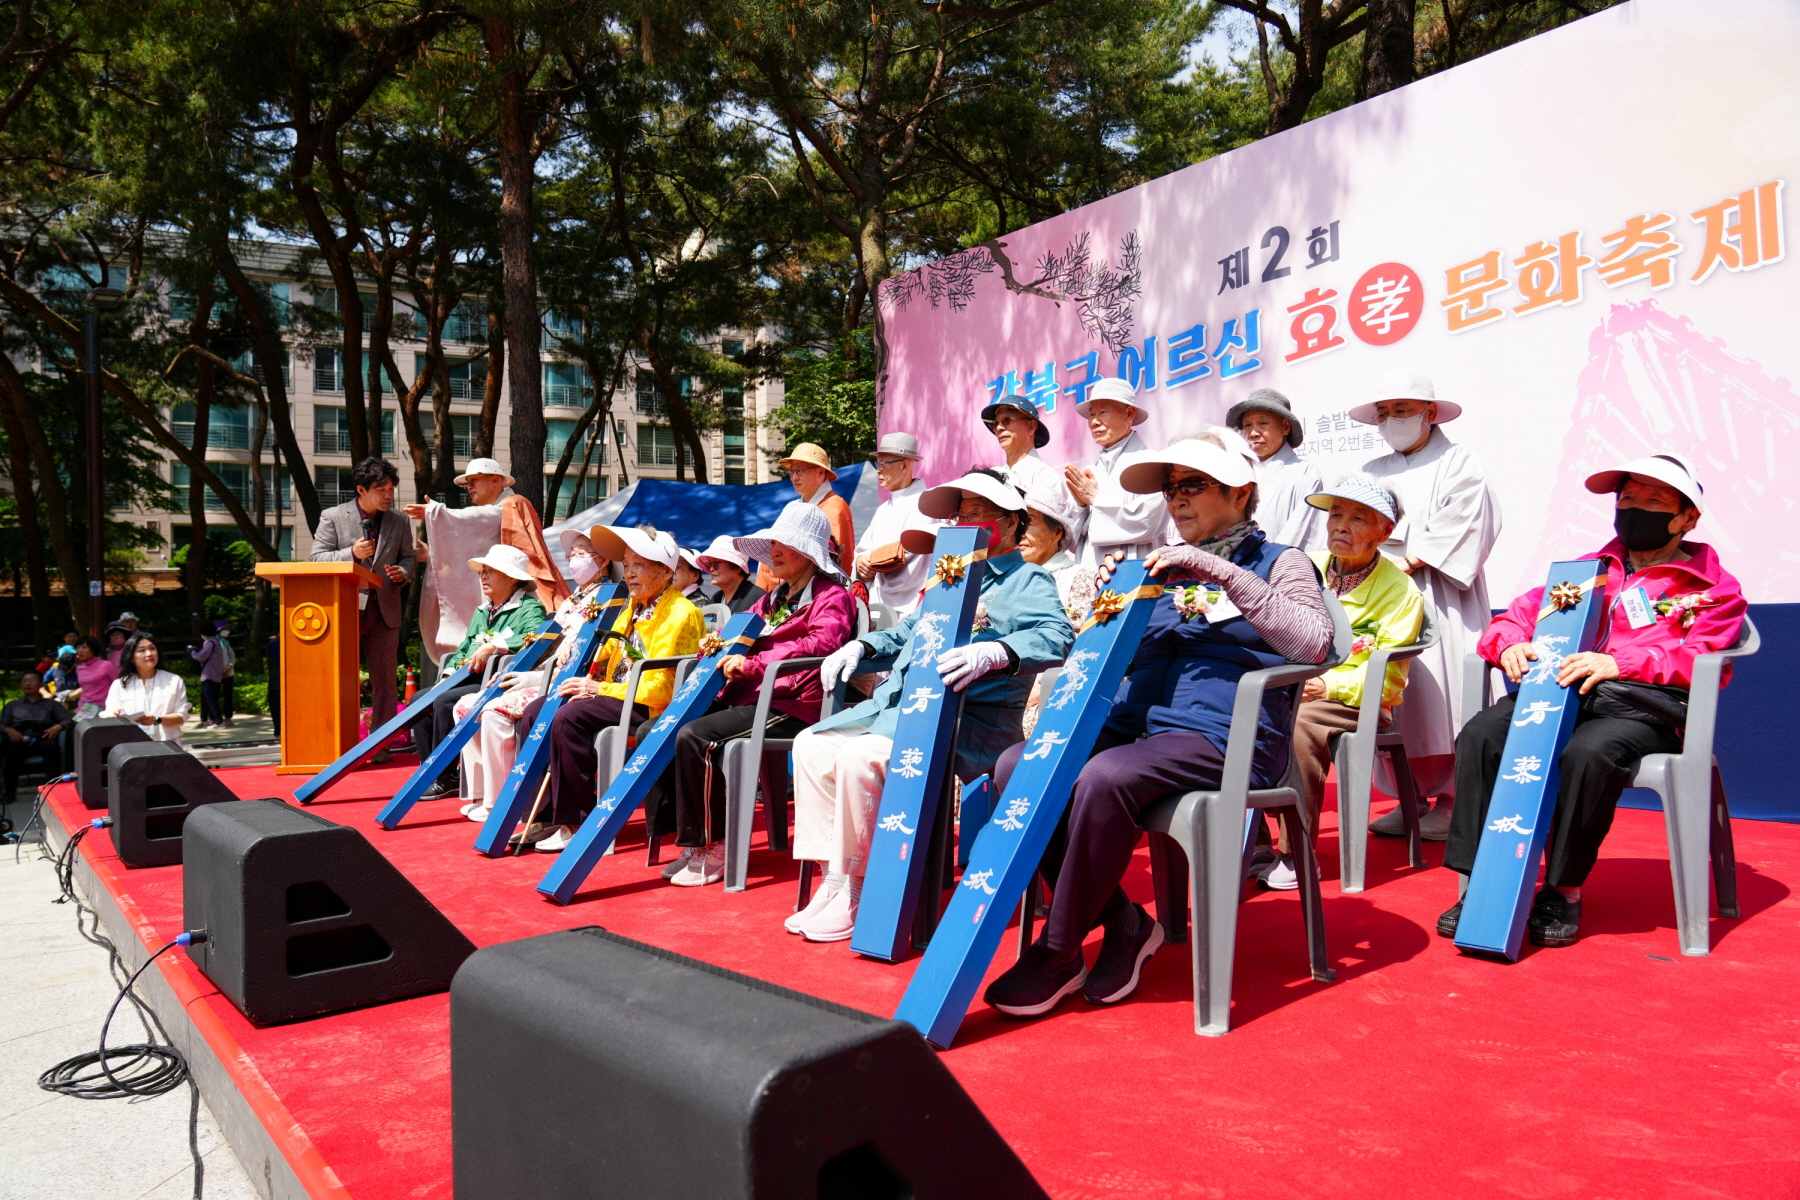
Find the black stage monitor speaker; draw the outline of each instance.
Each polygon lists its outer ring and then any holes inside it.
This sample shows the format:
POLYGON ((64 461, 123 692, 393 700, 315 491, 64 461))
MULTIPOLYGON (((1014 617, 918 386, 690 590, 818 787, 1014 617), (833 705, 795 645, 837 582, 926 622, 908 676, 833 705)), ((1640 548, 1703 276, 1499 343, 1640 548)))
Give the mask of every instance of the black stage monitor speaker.
POLYGON ((454 1188, 457 1200, 591 1200, 599 1197, 734 1200, 949 1200, 1045 1197, 1043 1190, 918 1033, 909 1026, 837 1005, 589 927, 484 948, 457 973, 451 992, 454 1188))
POLYGON ((113 747, 122 743, 146 743, 151 740, 141 725, 118 718, 94 718, 77 723, 74 733, 74 753, 77 791, 86 809, 103 810, 109 807, 107 757, 113 747))
POLYGON ((174 742, 148 741, 141 743, 126 742, 114 746, 107 755, 110 832, 119 858, 129 867, 161 866, 183 862, 183 828, 191 813, 202 806, 239 801, 239 797, 198 760, 174 742))
POLYGON ((187 952, 209 979, 253 1022, 266 1025, 447 990, 459 965, 474 952, 474 945, 358 832, 277 800, 252 800, 206 807, 192 814, 184 831, 184 925, 189 930, 205 929, 208 939, 187 952))

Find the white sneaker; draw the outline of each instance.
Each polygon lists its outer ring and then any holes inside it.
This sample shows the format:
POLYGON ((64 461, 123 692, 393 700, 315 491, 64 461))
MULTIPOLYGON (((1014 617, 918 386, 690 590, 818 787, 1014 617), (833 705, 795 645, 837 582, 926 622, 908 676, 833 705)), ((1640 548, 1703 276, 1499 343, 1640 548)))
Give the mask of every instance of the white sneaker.
POLYGON ((852 937, 855 925, 857 906, 850 896, 850 890, 846 887, 833 894, 823 909, 801 928, 801 933, 810 942, 833 942, 846 940, 852 937))
MULTIPOLYGON (((1261 877, 1262 885, 1269 890, 1298 890, 1298 875, 1296 865, 1291 857, 1282 857, 1261 877)), ((1322 879, 1322 869, 1315 862, 1315 877, 1322 879)))
POLYGON ((699 847, 679 847, 675 859, 661 868, 661 877, 665 880, 670 880, 687 866, 691 858, 703 848, 699 847))
POLYGON ((491 811, 491 805, 478 801, 462 806, 461 813, 470 820, 477 823, 485 823, 491 811))
POLYGON ((558 853, 567 847, 572 839, 572 832, 566 826, 550 826, 550 831, 540 838, 535 839, 528 837, 527 841, 532 842, 539 853, 558 853))
POLYGON ((672 885, 687 887, 703 886, 721 881, 723 877, 725 856, 723 842, 716 842, 691 856, 683 868, 668 880, 672 885))
POLYGON ((783 923, 784 929, 789 933, 798 935, 802 934, 805 926, 822 911, 838 890, 822 879, 815 889, 806 907, 790 915, 783 923))

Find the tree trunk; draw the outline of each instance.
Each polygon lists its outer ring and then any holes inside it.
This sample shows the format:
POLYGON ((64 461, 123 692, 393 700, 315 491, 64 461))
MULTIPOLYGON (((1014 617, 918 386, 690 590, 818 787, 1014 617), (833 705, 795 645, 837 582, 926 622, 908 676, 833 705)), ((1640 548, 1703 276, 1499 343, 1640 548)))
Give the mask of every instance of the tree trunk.
POLYGON ((274 429, 276 446, 287 467, 296 504, 309 530, 316 530, 322 510, 314 483, 294 430, 283 368, 288 352, 283 344, 278 323, 264 306, 261 296, 252 285, 233 256, 214 246, 225 282, 250 324, 254 356, 263 373, 262 383, 274 429))
POLYGON ((483 402, 474 450, 475 457, 493 457, 501 392, 506 376, 507 337, 505 325, 498 314, 490 308, 488 315, 488 370, 484 384, 483 402))
POLYGON ((9 472, 23 540, 34 630, 34 645, 48 645, 59 639, 54 636, 55 617, 53 611, 50 582, 29 447, 22 423, 18 420, 9 391, 0 387, 0 418, 4 423, 9 445, 9 472))
POLYGON ((10 424, 16 423, 24 437, 43 495, 52 549, 62 581, 74 628, 81 631, 89 628, 88 579, 82 546, 69 522, 70 501, 50 449, 49 443, 20 376, 7 355, 0 352, 0 397, 10 408, 10 424))
MULTIPOLYGON (((191 634, 197 641, 205 639, 205 564, 207 548, 206 487, 199 477, 190 473, 188 500, 190 523, 188 554, 183 572, 191 634)), ((196 355, 197 379, 194 394, 194 417, 191 447, 196 454, 204 455, 209 443, 210 411, 215 385, 216 374, 213 362, 204 356, 196 355)), ((191 345, 206 350, 213 302, 210 291, 199 296, 188 333, 191 345)))
POLYGON ((1367 24, 1364 33, 1360 98, 1376 96, 1413 82, 1414 76, 1414 38, 1415 0, 1367 0, 1367 24))
POLYGON ((498 159, 502 188, 499 220, 501 243, 508 371, 510 375, 509 455, 516 493, 528 499, 542 513, 544 504, 542 462, 546 434, 540 372, 541 328, 538 313, 534 241, 533 194, 535 157, 533 126, 528 114, 528 78, 519 54, 514 24, 504 16, 485 19, 483 29, 489 59, 498 69, 499 92, 497 129, 498 159))

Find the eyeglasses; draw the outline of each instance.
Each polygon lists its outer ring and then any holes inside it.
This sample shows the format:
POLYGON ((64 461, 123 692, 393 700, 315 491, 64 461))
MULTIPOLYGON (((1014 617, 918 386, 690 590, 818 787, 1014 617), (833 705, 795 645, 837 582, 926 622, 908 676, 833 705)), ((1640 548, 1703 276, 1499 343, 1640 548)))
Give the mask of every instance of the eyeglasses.
POLYGON ((1178 493, 1185 497, 1197 497, 1213 487, 1224 487, 1217 480, 1206 476, 1197 476, 1166 483, 1161 490, 1166 499, 1173 499, 1178 493))
POLYGON ((886 469, 899 466, 911 460, 902 458, 894 458, 886 459, 876 458, 875 465, 880 469, 886 469))
POLYGON ((1033 423, 1032 419, 1021 415, 1003 415, 995 418, 991 425, 998 427, 1010 427, 1033 423))

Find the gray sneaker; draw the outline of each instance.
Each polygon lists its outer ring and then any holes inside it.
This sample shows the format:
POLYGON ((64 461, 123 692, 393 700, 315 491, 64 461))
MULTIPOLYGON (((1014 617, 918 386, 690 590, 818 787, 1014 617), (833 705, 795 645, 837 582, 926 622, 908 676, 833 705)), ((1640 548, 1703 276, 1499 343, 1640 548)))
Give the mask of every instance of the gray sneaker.
POLYGON ((1446 842, 1453 811, 1454 802, 1452 798, 1440 797, 1429 813, 1422 813, 1420 819, 1421 839, 1427 841, 1446 842))
POLYGON ((679 847, 675 859, 661 868, 661 877, 665 880, 669 880, 684 869, 692 857, 701 852, 702 847, 679 847))

